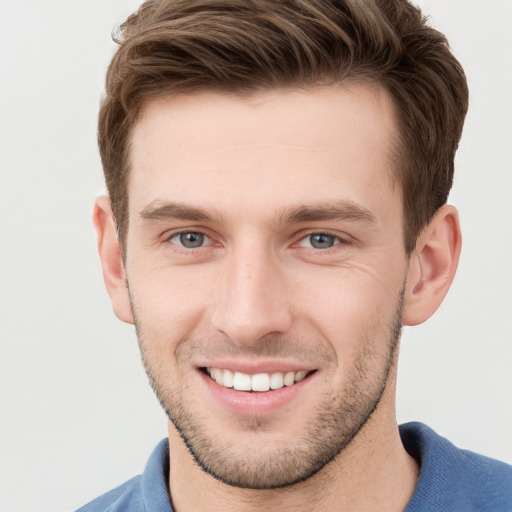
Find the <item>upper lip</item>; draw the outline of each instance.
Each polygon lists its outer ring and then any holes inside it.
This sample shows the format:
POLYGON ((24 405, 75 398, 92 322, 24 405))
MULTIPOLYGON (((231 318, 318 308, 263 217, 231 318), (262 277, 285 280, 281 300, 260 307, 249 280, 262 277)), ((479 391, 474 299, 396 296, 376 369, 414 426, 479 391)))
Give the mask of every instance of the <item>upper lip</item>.
POLYGON ((308 364, 302 364, 297 362, 282 360, 257 360, 253 361, 245 360, 245 361, 229 359, 216 359, 214 360, 206 360, 197 365, 198 368, 215 368, 231 370, 231 371, 245 373, 251 375, 261 373, 289 372, 308 371, 308 372, 318 369, 308 364))

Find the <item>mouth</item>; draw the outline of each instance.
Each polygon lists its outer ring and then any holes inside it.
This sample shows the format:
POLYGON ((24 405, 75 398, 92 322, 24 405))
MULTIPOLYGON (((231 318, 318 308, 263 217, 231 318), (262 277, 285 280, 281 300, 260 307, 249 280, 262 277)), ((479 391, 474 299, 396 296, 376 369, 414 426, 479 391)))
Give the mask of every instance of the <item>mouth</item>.
POLYGON ((263 373, 249 374, 237 371, 226 369, 211 367, 206 367, 201 370, 220 386, 227 388, 231 388, 237 391, 265 393, 271 391, 280 389, 284 387, 290 387, 303 380, 314 373, 317 370, 305 370, 282 372, 263 373))

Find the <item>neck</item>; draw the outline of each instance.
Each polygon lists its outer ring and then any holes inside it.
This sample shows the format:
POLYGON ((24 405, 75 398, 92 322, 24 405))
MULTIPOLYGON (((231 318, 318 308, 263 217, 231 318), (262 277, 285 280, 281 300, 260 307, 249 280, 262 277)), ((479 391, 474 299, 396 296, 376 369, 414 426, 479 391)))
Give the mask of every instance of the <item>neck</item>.
POLYGON ((417 464, 406 452, 401 442, 394 414, 394 386, 388 386, 377 409, 370 419, 353 440, 335 459, 307 481, 284 488, 268 490, 258 490, 234 488, 216 480, 197 466, 172 424, 169 424, 169 443, 171 458, 169 481, 174 512, 189 512, 208 509, 212 512, 250 512, 263 509, 299 512, 312 510, 333 511, 357 510, 361 512, 377 510, 388 512, 404 510, 413 493, 419 471, 417 464))

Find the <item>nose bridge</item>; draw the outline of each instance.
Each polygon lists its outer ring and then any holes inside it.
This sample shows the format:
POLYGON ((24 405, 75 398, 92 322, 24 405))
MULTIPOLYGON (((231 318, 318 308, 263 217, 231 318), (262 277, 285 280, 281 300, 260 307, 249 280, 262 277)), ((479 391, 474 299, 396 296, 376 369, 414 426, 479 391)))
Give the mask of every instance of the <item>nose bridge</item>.
POLYGON ((214 327, 226 334, 233 342, 242 345, 249 345, 256 344, 264 335, 272 333, 281 333, 287 330, 291 323, 291 313, 289 309, 285 290, 282 282, 278 259, 268 247, 253 243, 238 245, 225 260, 219 277, 220 281, 218 289, 219 295, 216 299, 212 320, 214 327))

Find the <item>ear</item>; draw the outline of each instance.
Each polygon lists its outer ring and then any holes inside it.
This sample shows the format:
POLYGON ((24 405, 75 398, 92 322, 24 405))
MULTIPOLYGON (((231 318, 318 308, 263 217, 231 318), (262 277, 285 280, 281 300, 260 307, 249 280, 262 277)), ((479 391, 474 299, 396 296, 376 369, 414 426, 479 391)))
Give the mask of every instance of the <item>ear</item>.
POLYGON ((111 300, 114 312, 119 319, 127 323, 134 323, 133 313, 130 302, 128 288, 126 282, 126 273, 122 259, 121 250, 117 235, 116 225, 109 198, 105 196, 101 196, 96 199, 94 207, 93 220, 97 235, 98 249, 103 271, 104 282, 111 300))
POLYGON ((455 275, 459 259, 461 247, 461 236, 458 213, 453 206, 445 205, 439 209, 432 220, 419 236, 415 249, 410 259, 403 317, 403 325, 417 325, 429 319, 440 305, 446 295, 455 275))

